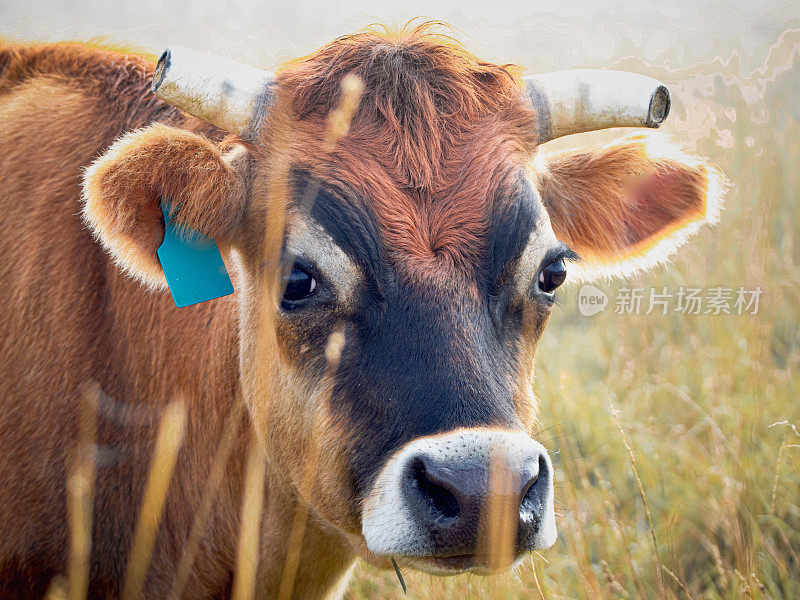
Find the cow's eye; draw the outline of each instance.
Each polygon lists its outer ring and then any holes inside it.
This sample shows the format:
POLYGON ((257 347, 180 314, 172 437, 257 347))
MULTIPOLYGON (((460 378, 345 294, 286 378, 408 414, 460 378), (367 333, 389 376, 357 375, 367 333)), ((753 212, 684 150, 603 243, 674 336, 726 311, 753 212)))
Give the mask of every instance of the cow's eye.
POLYGON ((298 303, 314 294, 317 288, 317 283, 313 276, 305 269, 296 263, 292 267, 291 272, 286 275, 284 279, 285 289, 283 297, 283 303, 284 307, 292 307, 293 303, 298 303))
POLYGON ((546 266, 540 273, 538 281, 539 288, 546 293, 551 293, 565 281, 567 273, 563 259, 559 258, 546 266))

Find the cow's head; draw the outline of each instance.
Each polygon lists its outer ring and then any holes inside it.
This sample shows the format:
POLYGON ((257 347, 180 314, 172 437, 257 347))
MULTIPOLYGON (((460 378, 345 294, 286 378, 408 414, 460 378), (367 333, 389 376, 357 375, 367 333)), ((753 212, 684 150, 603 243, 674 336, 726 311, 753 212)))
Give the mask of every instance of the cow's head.
MULTIPOLYGON (((614 125, 657 125, 669 106, 663 88, 650 86, 643 101, 633 98, 642 78, 576 72, 522 81, 503 67, 479 61, 446 39, 419 30, 399 36, 365 33, 339 39, 272 78, 247 69, 241 77, 260 82, 251 100, 204 104, 195 90, 172 89, 173 100, 187 110, 234 131, 236 137, 220 146, 194 133, 156 124, 118 140, 87 172, 85 218, 125 271, 158 290, 166 286, 156 253, 164 231, 158 199, 169 196, 177 207, 176 221, 217 239, 235 277, 240 324, 242 384, 253 420, 267 446, 275 470, 317 517, 343 534, 367 558, 399 556, 430 572, 483 571, 508 566, 525 551, 554 544, 553 467, 544 447, 531 437, 538 405, 532 391, 534 353, 562 282, 579 276, 623 274, 661 261, 701 223, 716 217, 720 176, 700 159, 682 153, 661 137, 637 134, 603 146, 545 155, 537 146, 552 137, 614 125), (341 82, 349 73, 357 75, 364 86, 347 134, 332 145, 329 115, 341 100, 341 82), (498 531, 506 533, 506 547, 487 551, 498 531), (313 486, 303 485, 310 462, 317 472, 313 486)), ((164 60, 155 82, 165 79, 164 61, 179 68, 177 53, 164 60)))

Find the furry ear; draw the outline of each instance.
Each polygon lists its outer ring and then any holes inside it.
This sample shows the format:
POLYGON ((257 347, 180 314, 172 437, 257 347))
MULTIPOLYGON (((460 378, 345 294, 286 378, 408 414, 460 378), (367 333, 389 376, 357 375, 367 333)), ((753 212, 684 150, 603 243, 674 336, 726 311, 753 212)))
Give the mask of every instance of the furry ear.
POLYGON ((246 204, 246 176, 249 160, 241 145, 224 154, 206 138, 194 133, 158 124, 127 134, 116 141, 85 171, 83 186, 83 217, 94 234, 124 271, 156 289, 166 288, 166 281, 156 252, 164 237, 164 221, 160 203, 162 198, 170 200, 176 225, 192 228, 223 243, 230 243, 243 223, 246 204))
POLYGON ((714 223, 718 218, 726 185, 722 173, 700 158, 684 153, 660 134, 636 134, 597 148, 538 155, 535 162, 535 177, 542 200, 549 214, 555 234, 583 257, 582 263, 577 264, 578 280, 587 280, 597 276, 625 276, 662 262, 705 222, 714 223))

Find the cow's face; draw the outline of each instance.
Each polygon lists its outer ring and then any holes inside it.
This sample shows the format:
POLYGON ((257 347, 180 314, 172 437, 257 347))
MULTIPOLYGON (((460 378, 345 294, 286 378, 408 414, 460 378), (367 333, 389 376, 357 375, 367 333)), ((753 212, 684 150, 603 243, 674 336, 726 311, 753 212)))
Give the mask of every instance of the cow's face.
POLYGON ((289 206, 296 207, 312 191, 315 200, 309 214, 290 209, 282 253, 283 289, 273 319, 265 318, 259 306, 269 294, 259 263, 250 263, 247 307, 243 311, 246 373, 253 383, 252 406, 273 454, 294 484, 300 486, 311 459, 319 475, 305 499, 316 513, 346 531, 357 546, 376 554, 417 557, 415 564, 436 571, 469 567, 487 568, 486 557, 475 559, 476 541, 488 531, 493 469, 497 470, 519 517, 514 521, 513 560, 523 551, 551 545, 555 538, 551 463, 544 448, 528 435, 534 424, 535 402, 531 388, 534 349, 554 304, 556 288, 563 280, 571 251, 556 238, 536 189, 520 174, 502 193, 494 194, 479 222, 459 225, 476 229, 468 247, 455 231, 420 231, 416 222, 433 219, 427 206, 406 190, 408 204, 421 212, 408 215, 410 230, 403 235, 457 235, 451 245, 399 248, 375 204, 340 182, 319 179, 305 170, 293 172, 289 206), (265 336, 275 341, 278 352, 262 352, 257 343, 265 336), (506 235, 495 243, 497 231, 506 235))
POLYGON ((568 271, 619 273, 659 261, 699 223, 715 215, 715 172, 701 161, 646 135, 627 138, 609 146, 537 157, 535 114, 506 69, 481 62, 440 40, 419 35, 398 42, 367 34, 334 43, 279 76, 276 103, 264 125, 260 148, 221 150, 191 134, 159 126, 120 140, 88 171, 86 217, 107 247, 129 271, 151 283, 164 286, 154 251, 159 241, 158 196, 182 199, 177 219, 218 239, 235 275, 241 339, 242 386, 256 427, 266 444, 275 475, 320 519, 347 538, 368 559, 403 557, 418 568, 441 573, 470 569, 483 572, 507 567, 525 551, 553 544, 556 534, 553 506, 553 467, 546 450, 532 436, 537 405, 532 390, 534 351, 568 271), (347 136, 332 148, 326 140, 326 116, 336 101, 339 82, 350 71, 360 75, 366 87, 347 136), (130 213, 128 220, 107 217, 121 211, 130 213))
POLYGON ((293 131, 282 146, 268 138, 263 145, 269 150, 252 172, 255 203, 248 247, 261 248, 278 202, 286 214, 279 260, 245 258, 244 359, 253 413, 284 473, 317 515, 344 531, 363 554, 408 557, 414 565, 436 572, 473 568, 484 571, 507 566, 525 551, 552 545, 556 534, 553 507, 553 468, 545 449, 531 437, 536 403, 531 390, 534 349, 554 304, 556 288, 564 281, 571 250, 556 238, 529 165, 535 146, 534 115, 509 74, 499 67, 482 65, 456 52, 437 58, 427 46, 409 53, 385 43, 373 45, 368 64, 354 69, 367 84, 347 136, 328 152, 324 142, 329 105, 316 99, 334 93, 345 70, 313 88, 306 72, 325 59, 320 57, 283 75, 267 131, 293 131), (493 519, 513 534, 501 548, 482 547, 482 538, 495 538, 493 519), (284 274, 278 298, 265 304, 275 269, 284 274), (310 461, 318 473, 313 489, 301 485, 310 461), (258 347, 264 336, 274 341, 277 353, 258 347), (437 93, 462 110, 436 106, 437 93), (280 194, 270 193, 276 174, 284 179, 280 194), (265 305, 275 314, 263 316, 265 305))

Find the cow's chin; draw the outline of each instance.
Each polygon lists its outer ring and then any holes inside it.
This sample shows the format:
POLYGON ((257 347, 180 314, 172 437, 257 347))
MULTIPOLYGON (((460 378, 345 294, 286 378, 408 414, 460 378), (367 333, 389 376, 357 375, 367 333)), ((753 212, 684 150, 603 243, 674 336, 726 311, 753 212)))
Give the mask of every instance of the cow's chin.
POLYGON ((517 557, 513 562, 503 565, 489 565, 474 555, 456 555, 458 556, 439 557, 435 556, 427 557, 405 557, 398 563, 431 575, 440 576, 449 576, 467 572, 481 576, 500 574, 512 569, 521 563, 523 556, 517 557))
POLYGON ((448 556, 395 556, 377 555, 368 550, 365 540, 362 536, 347 535, 348 540, 359 557, 370 565, 380 569, 393 569, 392 558, 394 558, 401 569, 412 569, 436 576, 451 576, 469 572, 469 573, 483 576, 503 573, 518 566, 524 560, 525 553, 517 557, 511 562, 503 565, 489 565, 482 559, 473 554, 448 556))

